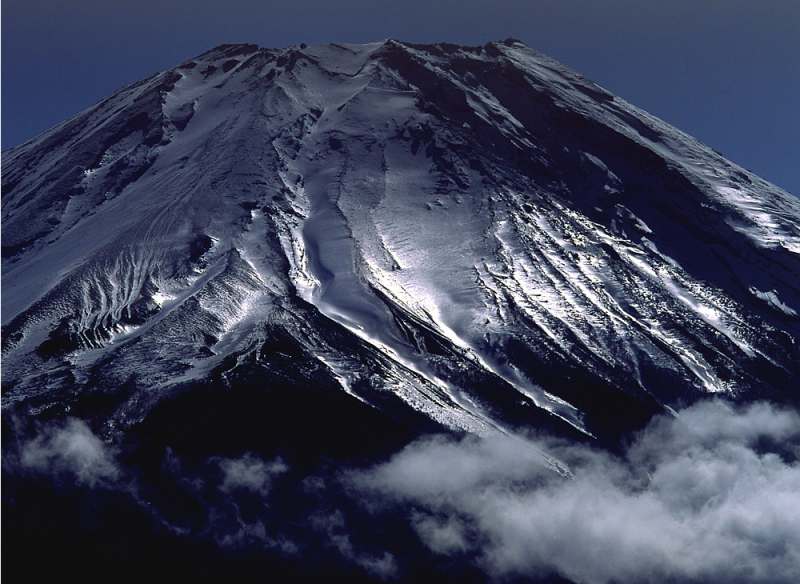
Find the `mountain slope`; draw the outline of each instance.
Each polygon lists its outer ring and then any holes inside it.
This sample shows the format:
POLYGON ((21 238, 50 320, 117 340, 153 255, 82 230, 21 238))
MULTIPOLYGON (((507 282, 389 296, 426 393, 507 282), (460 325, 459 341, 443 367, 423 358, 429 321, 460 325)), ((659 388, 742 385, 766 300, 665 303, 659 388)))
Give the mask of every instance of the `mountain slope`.
POLYGON ((653 413, 712 394, 797 402, 794 380, 800 371, 800 204, 790 195, 743 170, 688 136, 610 94, 567 68, 512 40, 474 48, 390 42, 267 50, 250 45, 223 46, 116 93, 29 143, 3 154, 3 403, 6 410, 52 415, 100 402, 105 430, 130 427, 166 398, 213 379, 232 379, 243 370, 303 384, 309 378, 398 416, 427 417, 446 427, 483 434, 527 425, 610 438, 643 424, 653 413))

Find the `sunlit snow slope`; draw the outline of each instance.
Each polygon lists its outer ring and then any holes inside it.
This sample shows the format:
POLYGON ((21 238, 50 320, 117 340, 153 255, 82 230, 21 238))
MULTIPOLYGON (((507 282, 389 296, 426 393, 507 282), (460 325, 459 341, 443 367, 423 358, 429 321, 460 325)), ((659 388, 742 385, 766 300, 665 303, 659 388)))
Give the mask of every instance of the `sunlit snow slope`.
POLYGON ((259 368, 278 378, 329 386, 381 408, 421 412, 446 426, 479 433, 547 422, 598 436, 635 426, 661 408, 682 404, 712 393, 797 401, 796 380, 800 374, 800 201, 721 157, 701 143, 615 97, 574 72, 513 40, 468 49, 449 45, 419 46, 390 41, 366 45, 336 45, 269 50, 250 45, 223 46, 117 92, 38 138, 3 154, 3 407, 35 413, 99 399, 111 426, 124 427, 141 419, 153 405, 192 383, 245 368, 259 368))

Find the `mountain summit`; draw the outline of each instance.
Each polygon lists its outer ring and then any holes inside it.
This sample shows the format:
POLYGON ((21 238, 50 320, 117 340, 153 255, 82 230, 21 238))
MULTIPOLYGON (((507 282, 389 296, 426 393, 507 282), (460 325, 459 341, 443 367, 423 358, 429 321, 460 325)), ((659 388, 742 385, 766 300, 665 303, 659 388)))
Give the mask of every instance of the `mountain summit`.
POLYGON ((447 427, 481 434, 530 424, 567 425, 590 436, 611 436, 642 423, 654 413, 711 394, 796 400, 795 385, 800 369, 800 205, 796 199, 722 158, 696 140, 617 98, 569 69, 511 39, 468 49, 445 44, 420 46, 390 40, 366 45, 334 45, 269 50, 250 45, 224 45, 118 92, 19 148, 3 153, 3 407, 36 414, 101 400, 108 427, 123 428, 142 421, 151 407, 191 386, 243 374, 325 386, 377 407, 421 413, 447 427))

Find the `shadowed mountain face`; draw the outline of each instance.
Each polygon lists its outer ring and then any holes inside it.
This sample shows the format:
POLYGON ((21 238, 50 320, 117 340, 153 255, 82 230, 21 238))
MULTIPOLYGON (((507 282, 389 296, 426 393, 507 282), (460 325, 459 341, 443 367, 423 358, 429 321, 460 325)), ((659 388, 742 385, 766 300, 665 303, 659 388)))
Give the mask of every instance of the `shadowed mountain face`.
MULTIPOLYGON (((381 458, 427 431, 489 435, 543 432, 612 447, 658 414, 716 395, 740 402, 763 400, 797 405, 800 358, 800 204, 794 197, 735 165, 687 135, 632 106, 561 65, 513 40, 472 48, 391 42, 266 50, 250 45, 225 45, 120 91, 30 142, 3 154, 3 428, 9 445, 33 439, 41 424, 77 416, 109 443, 119 442, 155 490, 167 449, 199 464, 209 456, 280 452, 300 477, 321 462, 381 458)), ((560 470, 561 462, 543 454, 542 465, 560 470)), ((454 579, 478 577, 468 570, 452 572, 454 579)))

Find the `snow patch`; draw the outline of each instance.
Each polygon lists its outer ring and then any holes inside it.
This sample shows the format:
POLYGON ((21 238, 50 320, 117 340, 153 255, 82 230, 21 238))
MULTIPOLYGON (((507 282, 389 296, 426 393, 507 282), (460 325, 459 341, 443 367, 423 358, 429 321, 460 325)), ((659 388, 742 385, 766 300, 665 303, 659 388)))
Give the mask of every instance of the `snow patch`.
POLYGON ((763 292, 754 287, 750 287, 749 292, 758 298, 764 301, 774 308, 790 316, 797 316, 797 311, 791 308, 785 304, 779 299, 777 291, 774 290, 763 292))

